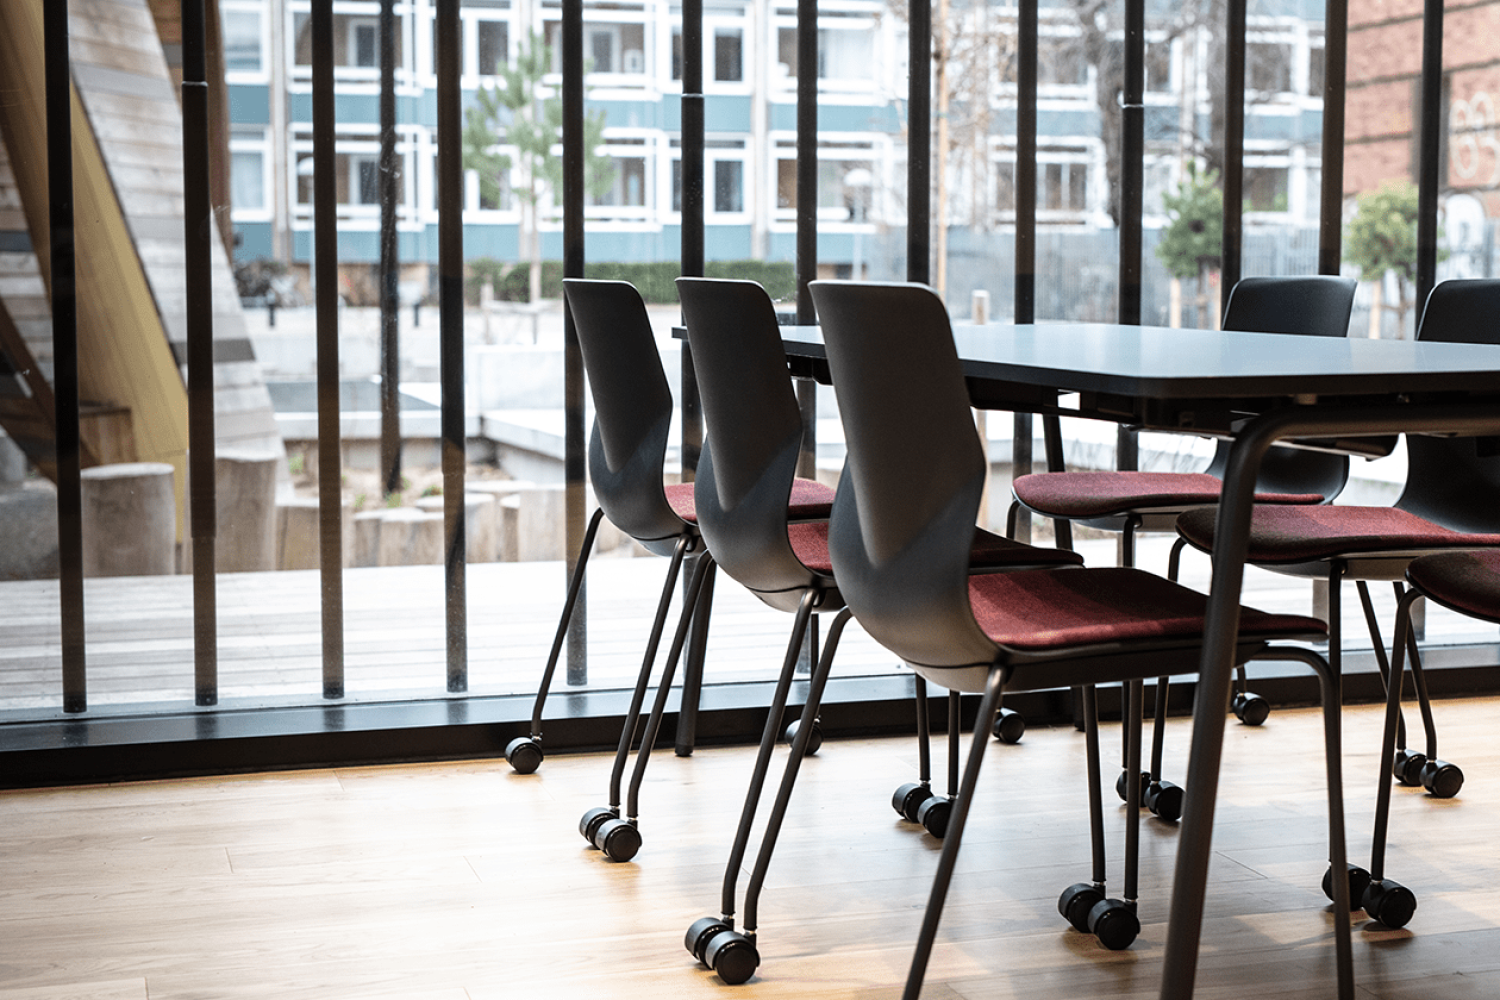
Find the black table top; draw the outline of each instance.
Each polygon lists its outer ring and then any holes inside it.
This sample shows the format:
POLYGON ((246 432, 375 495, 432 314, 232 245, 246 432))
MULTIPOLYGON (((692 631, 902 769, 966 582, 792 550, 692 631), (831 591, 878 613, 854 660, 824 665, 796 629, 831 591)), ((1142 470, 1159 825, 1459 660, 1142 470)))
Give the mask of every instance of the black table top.
MULTIPOLYGON (((1420 396, 1500 398, 1500 346, 1210 331, 1101 323, 955 325, 955 342, 978 407, 1046 409, 1059 393, 1081 393, 1080 415, 1133 420, 1149 427, 1220 429, 1234 415, 1264 410, 1270 400, 1304 403, 1344 401, 1364 403, 1420 396)), ((781 329, 789 358, 820 360, 825 356, 818 327, 788 326, 781 329)), ((797 373, 819 375, 817 366, 797 373)))

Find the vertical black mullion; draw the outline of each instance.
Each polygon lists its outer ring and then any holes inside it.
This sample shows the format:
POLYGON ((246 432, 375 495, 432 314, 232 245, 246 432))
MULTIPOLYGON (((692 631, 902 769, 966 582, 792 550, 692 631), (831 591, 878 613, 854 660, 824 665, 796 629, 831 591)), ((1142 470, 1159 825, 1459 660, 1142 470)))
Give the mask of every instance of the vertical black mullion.
POLYGON ((1142 215, 1144 176, 1144 0, 1126 0, 1123 56, 1122 149, 1120 204, 1119 273, 1119 323, 1137 325, 1141 322, 1141 284, 1143 244, 1142 215))
POLYGON ((68 5, 65 1, 44 5, 45 92, 47 132, 51 291, 54 368, 55 444, 56 449, 63 710, 71 714, 87 711, 87 684, 83 577, 81 479, 73 179, 72 164, 68 5))
POLYGON ((1442 89, 1444 8, 1443 0, 1424 0, 1424 18, 1419 147, 1416 289, 1419 314, 1436 282, 1438 197, 1440 184, 1441 94, 1442 89))
MULTIPOLYGON (((1120 323, 1138 325, 1141 320, 1142 216, 1144 173, 1144 0, 1126 0, 1123 55, 1121 187, 1119 205, 1118 313, 1120 323)), ((1134 431, 1122 425, 1117 430, 1116 468, 1122 470, 1136 470, 1139 464, 1138 438, 1134 431)))
POLYGON ((1325 11, 1325 78, 1322 115, 1320 215, 1318 273, 1337 276, 1341 265, 1341 255, 1346 72, 1347 68, 1347 32, 1348 10, 1347 0, 1327 0, 1325 11))
MULTIPOLYGON (((702 276, 704 272, 705 248, 705 188, 704 184, 705 100, 703 93, 703 66, 702 0, 684 0, 682 38, 683 53, 681 163, 682 202, 681 225, 681 273, 686 276, 702 276)), ((681 464, 683 480, 688 482, 694 477, 702 446, 702 423, 701 406, 689 343, 683 339, 680 358, 681 464)))
POLYGON ((208 707, 217 703, 216 529, 215 439, 211 241, 217 230, 213 223, 210 187, 208 94, 204 0, 182 0, 182 84, 186 338, 188 381, 190 521, 193 559, 195 704, 208 707))
MULTIPOLYGON (((564 273, 565 277, 585 277, 585 192, 583 18, 582 0, 563 0, 561 9, 563 152, 564 273)), ((566 552, 575 553, 581 549, 585 516, 584 374, 576 328, 570 310, 565 309, 565 396, 566 552)), ((584 593, 580 591, 568 632, 568 684, 587 683, 587 618, 584 593)))
POLYGON ((437 107, 439 234, 439 331, 442 447, 441 461, 444 486, 446 650, 447 690, 453 694, 467 691, 465 470, 466 456, 464 361, 463 247, 460 70, 461 66, 459 0, 438 0, 435 16, 437 39, 437 107))
POLYGON ((333 21, 332 0, 315 0, 311 7, 314 156, 314 251, 317 360, 319 518, 324 698, 341 698, 344 694, 344 665, 342 545, 341 430, 338 342, 338 268, 333 21))
MULTIPOLYGON (((1038 35, 1038 0, 1022 0, 1018 11, 1015 194, 1015 255, 1013 319, 1016 324, 1029 324, 1035 321, 1036 189, 1038 35)), ((1033 415, 1019 410, 1013 414, 1012 479, 1033 472, 1033 415)), ((1031 539, 1031 520, 1029 510, 1019 509, 1015 537, 1023 542, 1031 539)))
POLYGON ((1225 118, 1223 196, 1222 257, 1219 312, 1221 316, 1233 286, 1241 278, 1242 258, 1243 171, 1245 112, 1245 70, 1246 0, 1227 0, 1225 86, 1225 118))
POLYGON ((398 295, 399 263, 397 239, 399 171, 396 156, 396 113, 395 90, 396 36, 395 0, 382 0, 380 10, 381 68, 379 107, 380 127, 381 215, 379 268, 381 367, 381 424, 380 469, 384 492, 390 494, 400 490, 401 466, 401 438, 399 396, 400 367, 399 350, 399 306, 398 295))
POLYGON ((931 180, 931 73, 932 69, 931 36, 931 0, 911 0, 909 29, 908 154, 908 185, 907 280, 925 284, 929 279, 930 260, 931 180))
MULTIPOLYGON (((817 321, 808 283, 817 279, 818 53, 818 19, 817 0, 798 0, 797 9, 797 201, 796 224, 797 316, 798 324, 811 325, 817 321)), ((803 440, 797 468, 798 476, 816 478, 816 382, 801 379, 797 384, 798 403, 803 425, 803 440)))

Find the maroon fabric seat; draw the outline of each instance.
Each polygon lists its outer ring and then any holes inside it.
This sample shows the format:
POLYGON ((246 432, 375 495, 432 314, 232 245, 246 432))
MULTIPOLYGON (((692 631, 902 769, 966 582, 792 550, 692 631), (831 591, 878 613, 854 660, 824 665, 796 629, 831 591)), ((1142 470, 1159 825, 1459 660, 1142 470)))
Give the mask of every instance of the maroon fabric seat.
MULTIPOLYGON (((1334 506, 1285 507, 1257 506, 1253 509, 1246 562, 1257 564, 1300 564, 1344 556, 1375 553, 1419 552, 1436 548, 1464 548, 1500 546, 1500 534, 1458 533, 1396 507, 1334 506)), ((1217 510, 1202 508, 1183 513, 1177 521, 1180 535, 1199 550, 1212 551, 1217 510)))
POLYGON ((1413 561, 1407 568, 1407 580, 1425 595, 1457 611, 1476 618, 1493 622, 1500 621, 1500 551, 1489 550, 1446 552, 1422 557, 1413 561))
MULTIPOLYGON (((1207 473, 1163 473, 1120 471, 1041 473, 1018 477, 1013 484, 1014 495, 1027 507, 1040 513, 1076 520, 1125 514, 1135 510, 1165 507, 1188 507, 1218 504, 1223 483, 1220 479, 1207 473)), ((1295 494, 1261 493, 1254 498, 1258 504, 1321 504, 1324 498, 1321 494, 1295 494)))
MULTIPOLYGON (((989 638, 1000 646, 1036 652, 1134 640, 1197 639, 1203 635, 1207 596, 1142 570, 1106 567, 1077 572, 1042 570, 971 576, 969 583, 970 602, 977 622, 989 638)), ((1242 607, 1240 635, 1276 638, 1298 635, 1326 635, 1326 625, 1319 620, 1298 615, 1270 614, 1242 607)))
MULTIPOLYGON (((971 554, 971 568, 978 570, 1023 566, 1077 566, 1083 563, 1083 557, 1074 551, 1026 545, 982 529, 976 529, 971 554)), ((828 523, 824 521, 788 525, 788 536, 795 555, 810 570, 831 576, 833 569, 828 549, 828 523)))
MULTIPOLYGON (((788 517, 792 520, 806 520, 825 519, 829 516, 834 496, 834 489, 814 481, 797 477, 793 483, 788 506, 788 517)), ((668 504, 680 519, 688 523, 696 523, 697 518, 693 483, 670 484, 665 487, 668 504)))

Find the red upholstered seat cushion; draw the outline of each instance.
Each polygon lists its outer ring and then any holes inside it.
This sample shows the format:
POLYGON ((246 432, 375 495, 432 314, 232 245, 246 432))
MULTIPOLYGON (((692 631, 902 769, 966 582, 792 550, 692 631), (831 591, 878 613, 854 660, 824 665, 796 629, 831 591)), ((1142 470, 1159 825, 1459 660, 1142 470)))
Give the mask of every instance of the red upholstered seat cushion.
MULTIPOLYGON (((793 520, 825 519, 829 516, 834 496, 834 489, 812 480, 796 478, 789 498, 788 517, 793 520)), ((696 523, 696 513, 693 483, 665 485, 666 498, 670 507, 685 522, 696 523)))
MULTIPOLYGON (((1277 507, 1253 507, 1247 561, 1253 563, 1303 563, 1344 555, 1439 548, 1466 548, 1500 546, 1500 534, 1470 534, 1455 532, 1395 507, 1337 506, 1277 507)), ((1212 551, 1216 513, 1213 508, 1187 511, 1177 521, 1178 531, 1189 543, 1205 551, 1212 551)))
MULTIPOLYGON (((978 569, 995 569, 1010 566, 1074 566, 1083 563, 1082 555, 1068 550, 1026 545, 977 528, 971 554, 971 567, 978 569)), ((830 575, 834 572, 828 550, 828 522, 813 522, 788 525, 789 541, 798 559, 811 570, 830 575)))
MULTIPOLYGON (((991 640, 1004 647, 1035 652, 1122 641, 1201 637, 1203 633, 1207 596, 1147 572, 1126 567, 1070 570, 1034 570, 972 576, 969 583, 971 605, 978 624, 991 640)), ((1320 620, 1294 615, 1274 615, 1242 607, 1240 634, 1264 638, 1326 634, 1326 626, 1320 620)))
POLYGON ((1407 579, 1423 593, 1443 604, 1474 617, 1490 621, 1500 621, 1500 550, 1486 550, 1447 552, 1417 558, 1407 568, 1407 579))
MULTIPOLYGON (((1070 519, 1081 519, 1119 515, 1135 510, 1165 507, 1185 507, 1218 504, 1222 486, 1221 479, 1204 473, 1100 472, 1041 473, 1019 477, 1013 482, 1013 492, 1024 505, 1039 513, 1070 519)), ((1267 504, 1320 504, 1324 497, 1316 494, 1256 494, 1256 502, 1267 504)))

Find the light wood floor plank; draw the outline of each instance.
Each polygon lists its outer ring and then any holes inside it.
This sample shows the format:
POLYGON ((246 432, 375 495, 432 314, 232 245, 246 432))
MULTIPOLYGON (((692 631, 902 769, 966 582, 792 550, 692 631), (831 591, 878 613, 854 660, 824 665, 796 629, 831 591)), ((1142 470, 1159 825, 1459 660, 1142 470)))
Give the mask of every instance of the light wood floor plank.
MULTIPOLYGON (((653 1000, 896 1000, 940 845, 889 810, 890 792, 917 770, 910 739, 831 740, 806 766, 760 909, 761 972, 745 987, 727 988, 681 948, 690 921, 717 912, 722 868, 752 751, 709 747, 687 760, 659 753, 643 790, 644 849, 634 863, 612 865, 576 835, 578 815, 605 800, 607 757, 551 756, 535 776, 515 776, 499 761, 339 769, 0 793, 0 1000, 85 997, 109 1000, 222 998, 479 1000, 486 998, 653 1000)), ((1034 728, 1016 748, 992 744, 924 996, 930 1000, 1011 1000, 1026 997, 1155 997, 1160 973, 1178 831, 1154 819, 1143 823, 1141 937, 1128 952, 1111 952, 1063 925, 1054 908, 1059 890, 1089 876, 1082 738, 1070 728, 1034 728)), ((1278 711, 1263 729, 1230 726, 1198 982, 1204 1000, 1255 997, 1308 1000, 1332 994, 1332 914, 1318 887, 1325 856, 1320 723, 1314 711, 1278 711)), ((1500 858, 1492 845, 1500 822, 1500 762, 1490 734, 1500 698, 1439 702, 1445 752, 1469 777, 1461 797, 1442 803, 1411 789, 1395 789, 1389 873, 1417 890, 1420 906, 1410 928, 1393 932, 1352 914, 1360 1000, 1488 1000, 1500 994, 1500 858)), ((1367 860, 1379 711, 1354 707, 1346 715, 1351 858, 1367 860)), ((1124 807, 1113 797, 1113 766, 1105 774, 1112 879, 1117 880, 1124 807)), ((1169 745, 1186 745, 1187 721, 1173 720, 1169 745)), ((1119 729, 1106 729, 1106 759, 1112 766, 1119 729)))

